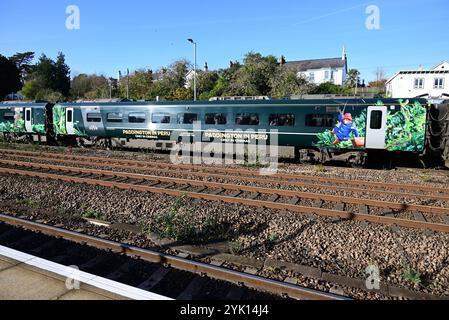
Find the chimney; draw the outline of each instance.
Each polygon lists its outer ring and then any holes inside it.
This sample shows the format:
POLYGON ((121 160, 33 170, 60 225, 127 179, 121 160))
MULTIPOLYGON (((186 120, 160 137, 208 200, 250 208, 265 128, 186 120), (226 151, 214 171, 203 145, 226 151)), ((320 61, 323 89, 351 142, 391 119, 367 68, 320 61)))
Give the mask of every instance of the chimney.
POLYGON ((207 74, 208 71, 208 65, 206 61, 205 64, 204 69, 207 74))
POLYGON ((347 60, 347 57, 346 48, 347 47, 343 46, 342 56, 342 60, 345 61, 347 60))
POLYGON ((279 63, 281 66, 285 64, 286 62, 285 56, 283 55, 282 54, 279 60, 279 63))
POLYGON ((235 64, 231 61, 230 60, 229 68, 232 68, 234 65, 235 64))

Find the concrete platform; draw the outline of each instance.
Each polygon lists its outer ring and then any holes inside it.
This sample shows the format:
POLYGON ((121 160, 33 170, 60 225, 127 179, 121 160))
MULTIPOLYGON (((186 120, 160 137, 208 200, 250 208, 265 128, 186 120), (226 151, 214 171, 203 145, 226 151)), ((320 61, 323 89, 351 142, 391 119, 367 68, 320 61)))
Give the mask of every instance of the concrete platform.
POLYGON ((3 300, 169 300, 168 298, 146 291, 103 278, 46 260, 35 257, 6 247, 0 246, 0 299, 3 300))

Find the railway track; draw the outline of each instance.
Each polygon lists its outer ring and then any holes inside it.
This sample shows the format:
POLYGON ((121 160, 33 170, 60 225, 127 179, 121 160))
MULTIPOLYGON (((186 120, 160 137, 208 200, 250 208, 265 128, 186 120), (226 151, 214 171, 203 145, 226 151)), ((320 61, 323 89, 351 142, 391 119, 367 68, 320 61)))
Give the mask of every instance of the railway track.
POLYGON ((71 231, 0 214, 0 244, 5 246, 44 258, 65 265, 78 265, 81 270, 124 283, 171 298, 183 300, 208 299, 277 299, 288 298, 304 300, 346 300, 346 297, 310 289, 285 282, 272 280, 246 273, 232 270, 210 264, 188 260, 184 258, 98 238, 71 231))
POLYGON ((113 168, 125 170, 136 170, 144 172, 153 172, 156 170, 161 173, 178 174, 187 172, 191 175, 201 178, 232 179, 258 183, 269 183, 300 187, 310 187, 323 188, 329 190, 336 190, 356 192, 365 192, 377 194, 405 195, 426 197, 433 199, 449 200, 449 188, 420 185, 376 182, 370 181, 353 181, 345 179, 312 176, 296 174, 289 174, 279 173, 272 175, 255 177, 256 171, 252 170, 235 168, 228 168, 217 166, 202 166, 179 164, 172 164, 153 161, 143 161, 76 155, 0 149, 0 154, 7 156, 13 156, 18 158, 33 159, 49 161, 54 161, 67 164, 81 164, 85 165, 89 164, 105 168, 113 168), (411 191, 415 193, 407 193, 404 191, 411 191))
POLYGON ((0 160, 0 173, 37 177, 113 188, 165 194, 173 196, 186 196, 197 199, 235 203, 257 207, 284 210, 305 214, 313 214, 336 219, 361 221, 419 229, 426 229, 441 232, 449 232, 449 224, 429 222, 425 219, 430 215, 436 215, 446 219, 449 214, 449 209, 444 207, 427 206, 403 203, 364 199, 348 197, 343 199, 338 196, 268 188, 176 178, 112 171, 38 163, 9 160, 0 160), (393 210, 400 214, 406 212, 413 214, 414 220, 395 217, 389 210, 393 210), (387 209, 387 215, 383 215, 387 209), (357 212, 353 209, 357 207, 357 212))

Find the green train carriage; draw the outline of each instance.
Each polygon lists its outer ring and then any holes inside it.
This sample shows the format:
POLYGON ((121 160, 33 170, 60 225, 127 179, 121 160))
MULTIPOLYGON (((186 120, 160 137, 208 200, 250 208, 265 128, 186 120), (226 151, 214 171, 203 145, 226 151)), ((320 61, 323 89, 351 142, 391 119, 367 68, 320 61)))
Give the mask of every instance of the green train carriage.
POLYGON ((423 99, 395 100, 390 99, 352 100, 282 100, 186 102, 133 102, 111 103, 68 103, 55 105, 53 113, 56 134, 61 137, 76 137, 86 143, 101 143, 105 145, 145 148, 171 148, 185 136, 197 137, 204 142, 258 143, 265 139, 264 143, 272 144, 273 137, 277 137, 277 145, 296 151, 295 155, 309 160, 325 153, 331 155, 352 152, 373 151, 397 151, 423 153, 425 148, 428 103, 423 99), (351 136, 337 145, 333 144, 335 138, 332 134, 333 129, 341 125, 339 118, 340 111, 351 115, 359 137, 351 136), (238 132, 233 135, 227 131, 238 132))
POLYGON ((13 102, 4 102, 0 104, 0 133, 4 136, 7 141, 47 142, 52 139, 49 134, 53 131, 53 126, 51 122, 52 116, 52 109, 53 105, 46 102, 39 103, 13 102))

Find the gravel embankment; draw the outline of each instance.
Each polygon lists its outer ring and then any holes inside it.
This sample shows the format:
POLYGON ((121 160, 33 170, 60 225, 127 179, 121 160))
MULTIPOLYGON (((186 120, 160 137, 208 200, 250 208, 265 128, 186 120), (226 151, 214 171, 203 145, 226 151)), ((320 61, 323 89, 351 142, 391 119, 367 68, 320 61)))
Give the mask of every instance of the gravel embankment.
MULTIPOLYGON (((437 295, 449 295, 449 235, 441 233, 427 234, 423 231, 404 229, 394 231, 386 226, 353 222, 332 222, 332 220, 267 209, 257 209, 245 206, 183 199, 177 214, 194 226, 198 234, 221 235, 224 240, 230 241, 240 254, 261 259, 269 257, 295 263, 318 267, 328 272, 365 279, 365 269, 371 265, 377 265, 381 271, 382 280, 394 285, 410 288, 437 295), (403 276, 407 266, 420 273, 421 284, 413 284, 403 276), (208 227, 214 230, 208 233, 208 227)), ((81 228, 86 232, 94 234, 105 234, 114 240, 126 241, 134 245, 154 247, 156 245, 144 235, 140 235, 92 226, 85 223, 81 216, 87 212, 94 212, 111 223, 124 223, 147 226, 152 224, 165 214, 172 211, 177 199, 169 196, 129 191, 124 191, 29 178, 0 175, 0 210, 12 214, 9 204, 14 203, 29 207, 31 212, 35 211, 35 219, 44 219, 53 224, 61 223, 75 229, 81 228)), ((359 292, 353 296, 361 297, 359 292)))

